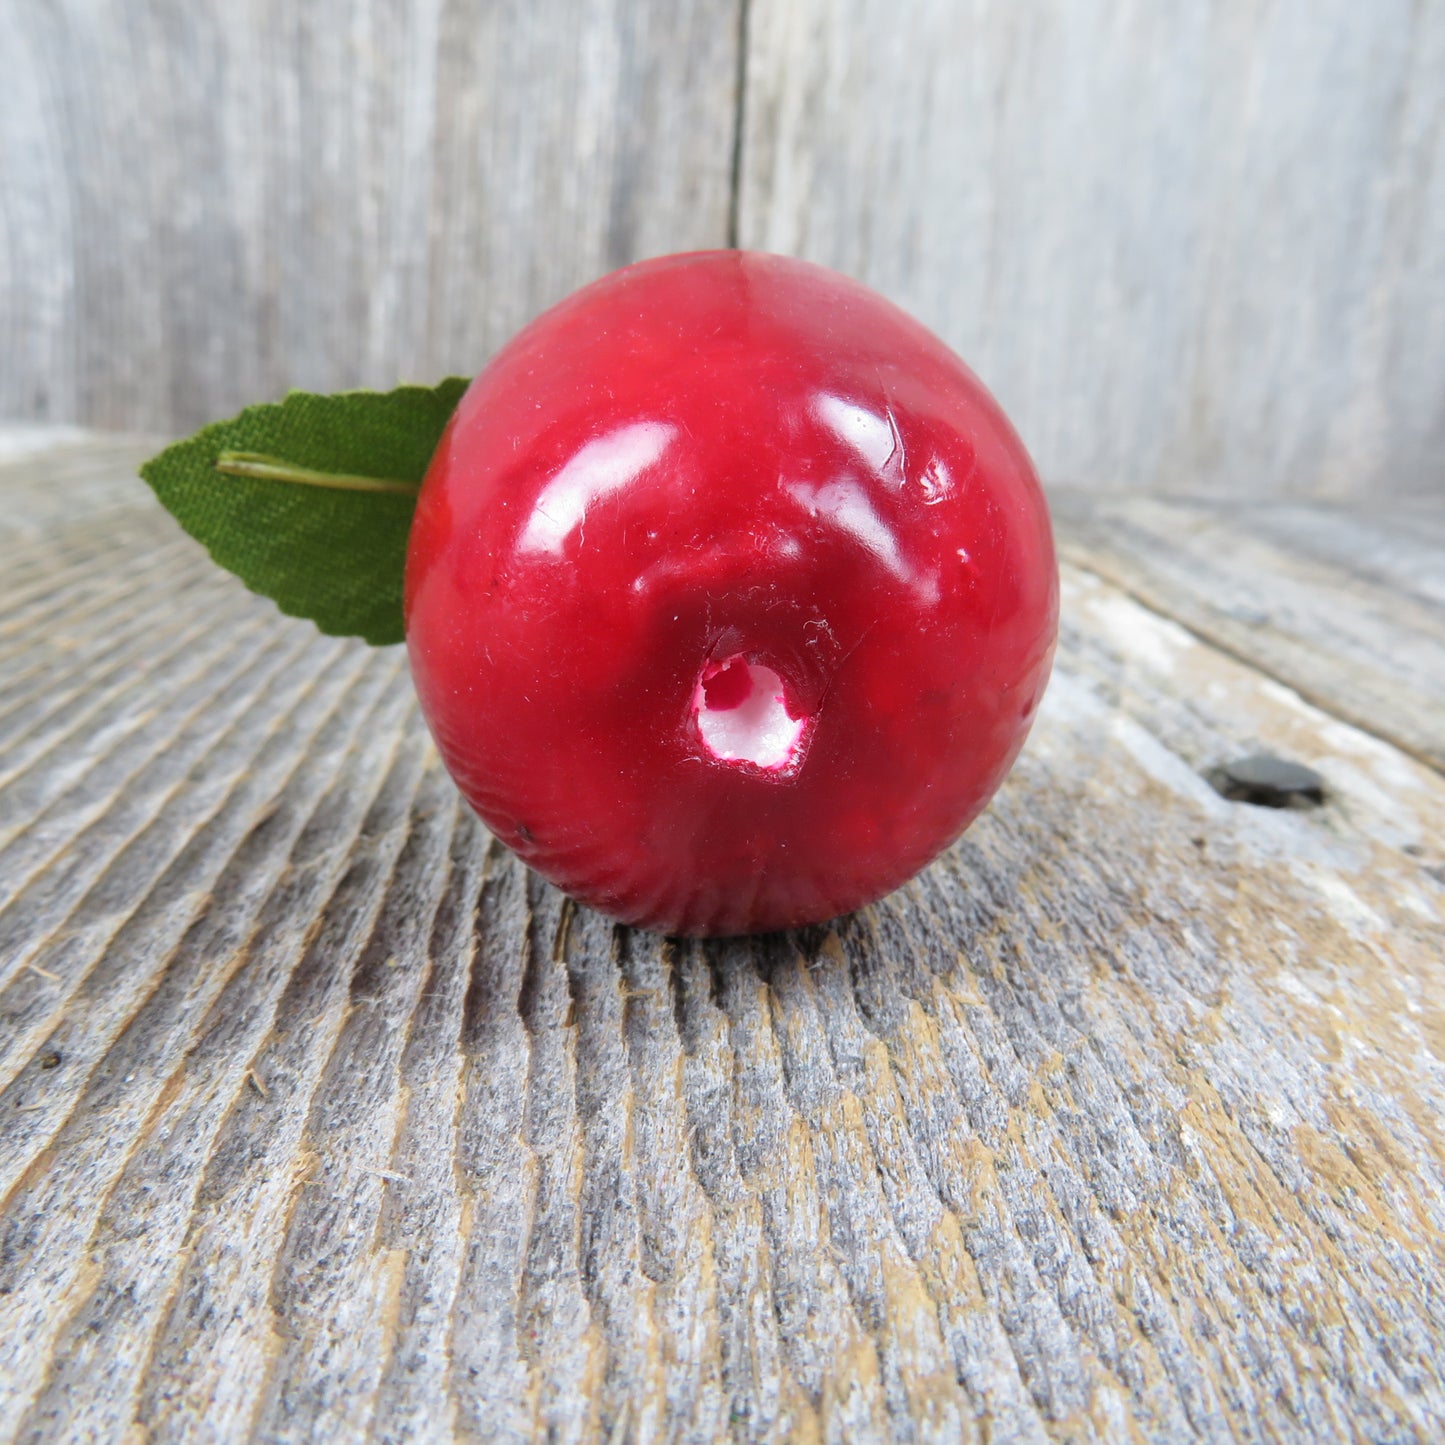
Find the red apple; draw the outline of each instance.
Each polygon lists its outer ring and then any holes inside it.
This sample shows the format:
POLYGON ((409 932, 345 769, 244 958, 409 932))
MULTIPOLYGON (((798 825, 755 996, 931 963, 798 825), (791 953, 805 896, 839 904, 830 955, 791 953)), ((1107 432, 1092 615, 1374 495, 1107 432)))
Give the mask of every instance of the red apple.
POLYGON ((619 271, 572 295, 521 332, 470 385, 434 457, 417 505, 406 570, 405 627, 420 702, 449 771, 490 829, 529 864, 576 898, 631 924, 682 934, 730 934, 802 925, 852 910, 896 888, 948 846, 985 806, 1019 751, 1047 679, 1057 629, 1057 575, 1046 505, 1025 450, 995 402, 954 353, 895 306, 848 279, 794 259, 727 251, 660 258, 619 271))

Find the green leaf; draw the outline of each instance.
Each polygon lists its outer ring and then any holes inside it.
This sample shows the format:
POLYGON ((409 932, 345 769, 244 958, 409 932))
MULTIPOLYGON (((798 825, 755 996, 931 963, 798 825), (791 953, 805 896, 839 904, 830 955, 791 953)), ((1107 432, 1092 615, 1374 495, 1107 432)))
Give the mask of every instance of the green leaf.
POLYGON ((388 393, 357 391, 326 396, 294 391, 279 403, 251 406, 230 420, 211 425, 146 462, 139 472, 183 528, 252 590, 271 599, 288 615, 312 619, 324 634, 358 636, 378 646, 403 640, 402 589, 407 540, 418 489, 435 448, 468 382, 451 377, 433 388, 406 385, 388 393))

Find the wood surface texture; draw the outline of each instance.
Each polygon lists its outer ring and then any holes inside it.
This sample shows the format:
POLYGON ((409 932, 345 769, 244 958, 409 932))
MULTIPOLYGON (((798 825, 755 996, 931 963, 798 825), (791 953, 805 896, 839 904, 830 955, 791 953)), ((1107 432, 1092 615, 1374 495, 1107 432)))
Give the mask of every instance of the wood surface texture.
POLYGON ((0 416, 180 433, 296 386, 326 390, 471 373, 519 326, 578 284, 643 255, 737 242, 804 255, 871 282, 944 335, 997 393, 1051 480, 1090 487, 1359 499, 1439 490, 1445 406, 1445 5, 1408 0, 911 0, 273 0, 0 0, 0 416))
POLYGON ((920 315, 976 368, 1020 428, 1045 476, 1054 482, 1159 491, 1350 497, 1439 490, 1445 404, 1445 6, 1393 0, 1186 0, 1160 5, 1131 0, 917 0, 750 0, 741 241, 810 258, 860 277, 920 315))
POLYGON ((295 387, 326 391, 469 374, 537 312, 593 277, 645 254, 726 245, 731 201, 739 27, 736 5, 662 0, 99 0, 0 0, 0 415, 182 433, 295 387))
POLYGON ((704 947, 615 928, 530 877, 461 807, 418 718, 401 653, 322 638, 217 572, 132 477, 142 441, 15 431, 0 447, 0 1437, 7 1441, 261 1440, 1432 1441, 1445 1434, 1445 956, 1445 788, 1426 714, 1397 658, 1427 666, 1445 640, 1445 510, 1420 508, 1413 528, 1332 510, 1190 511, 1215 540, 1194 594, 1176 554, 1115 525, 1168 530, 1171 504, 1062 498, 1064 621, 1055 675, 1026 752, 989 811, 941 861, 889 900, 826 928, 704 947), (1223 801, 1200 777, 1211 764, 1262 749, 1317 767, 1330 790, 1323 808, 1280 812, 1223 801), (1358 608, 1348 634, 1300 620, 1311 596, 1326 618, 1365 585, 1398 588, 1402 610, 1358 608), (1252 569, 1263 546, 1292 567, 1264 589, 1252 569))
POLYGON ((1358 508, 1298 503, 1239 503, 1222 508, 1194 501, 1147 496, 1092 496, 1055 490, 1054 507, 1064 553, 1119 584, 1146 605, 1170 615, 1225 650, 1238 654, 1346 720, 1382 737, 1445 773, 1445 537, 1439 528, 1445 509, 1439 501, 1399 502, 1381 510, 1362 530, 1358 508))

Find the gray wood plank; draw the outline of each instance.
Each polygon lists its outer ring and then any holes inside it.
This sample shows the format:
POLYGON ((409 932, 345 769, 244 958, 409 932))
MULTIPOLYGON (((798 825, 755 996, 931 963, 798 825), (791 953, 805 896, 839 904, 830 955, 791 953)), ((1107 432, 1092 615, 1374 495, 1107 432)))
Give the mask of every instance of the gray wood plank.
POLYGON ((48 618, 0 660, 0 683, 61 695, 4 745, 0 796, 28 797, 0 842, 0 1439, 178 1440, 889 1439, 1006 1441, 1433 1439, 1443 1430, 1445 1119, 1445 778, 1131 595, 1074 541, 1056 673, 1026 753, 985 817, 933 868, 881 905, 801 934, 701 945, 616 929, 529 876, 461 807, 420 722, 400 654, 322 638, 213 570, 126 473, 139 444, 76 441, 10 471, 9 557, 57 586, 17 598, 14 615, 48 618), (1262 746, 1318 768, 1330 789, 1323 808, 1284 813, 1224 802, 1200 777, 1213 763, 1262 746), (23 480, 67 472, 84 508, 51 508, 54 482, 23 480), (112 655, 91 634, 112 629, 142 623, 112 655), (158 570, 187 596, 183 622, 158 570))
POLYGON ((873 283, 941 333, 997 393, 1051 482, 1125 489, 1343 498, 1440 491, 1445 404, 1445 7, 1398 0, 1259 4, 1243 0, 1152 6, 1129 0, 1050 0, 1035 4, 803 0, 751 0, 740 211, 742 244, 803 255, 873 283))
POLYGON ((1231 650, 1331 712, 1389 741, 1445 773, 1445 539, 1432 540, 1427 522, 1438 527, 1445 505, 1421 502, 1397 512, 1126 496, 1095 496, 1055 489, 1052 500, 1063 552, 1224 648, 1231 650))
POLYGON ((739 35, 736 2, 680 7, 667 0, 503 0, 323 0, 298 6, 270 0, 212 0, 178 7, 163 0, 9 1, 0 24, 6 84, 0 124, 0 414, 180 433, 296 386, 325 390, 474 373, 496 347, 545 306, 594 276, 646 254, 726 244, 739 35))

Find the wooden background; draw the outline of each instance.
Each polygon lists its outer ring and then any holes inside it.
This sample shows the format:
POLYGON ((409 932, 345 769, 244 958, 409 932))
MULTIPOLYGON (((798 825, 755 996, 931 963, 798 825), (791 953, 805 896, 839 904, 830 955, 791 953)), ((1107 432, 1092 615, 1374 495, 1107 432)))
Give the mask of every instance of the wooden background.
POLYGON ((403 0, 0 0, 0 416, 178 433, 294 386, 328 389, 471 373, 525 320, 581 282, 644 254, 737 242, 805 255, 874 283, 942 333, 997 392, 1051 481, 1174 492, 1363 497, 1438 489, 1445 409, 1445 4, 1399 0, 403 0))
POLYGON ((420 721, 400 651, 322 637, 220 574, 136 482, 137 440, 0 433, 0 562, 8 591, 0 626, 0 1441, 512 1441, 1041 1442, 1440 1441, 1445 1427, 1445 510, 1436 502, 1367 510, 1057 494, 1065 619, 1055 673, 1025 753, 986 814, 945 857, 892 897, 828 928, 704 946, 660 940, 572 908, 491 842, 460 802, 420 721), (1264 749, 1320 769, 1329 801, 1302 813, 1225 803, 1201 777, 1214 764, 1264 749))

